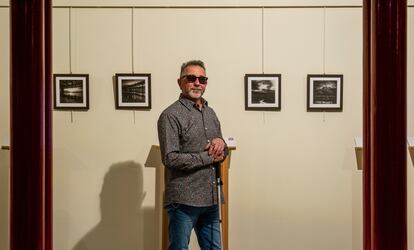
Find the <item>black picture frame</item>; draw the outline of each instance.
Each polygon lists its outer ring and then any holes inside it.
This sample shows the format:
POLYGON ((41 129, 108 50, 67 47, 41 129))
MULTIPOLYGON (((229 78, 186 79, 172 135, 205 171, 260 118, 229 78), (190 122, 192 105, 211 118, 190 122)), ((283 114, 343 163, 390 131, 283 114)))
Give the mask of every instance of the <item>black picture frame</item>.
POLYGON ((343 112, 343 74, 307 74, 307 112, 343 112))
POLYGON ((54 110, 89 110, 89 74, 53 74, 54 104, 54 110))
POLYGON ((147 73, 116 73, 115 76, 115 105, 116 109, 140 110, 142 109, 147 110, 151 109, 151 74, 147 73))
POLYGON ((245 110, 268 111, 281 111, 281 74, 245 74, 244 80, 245 82, 245 110))

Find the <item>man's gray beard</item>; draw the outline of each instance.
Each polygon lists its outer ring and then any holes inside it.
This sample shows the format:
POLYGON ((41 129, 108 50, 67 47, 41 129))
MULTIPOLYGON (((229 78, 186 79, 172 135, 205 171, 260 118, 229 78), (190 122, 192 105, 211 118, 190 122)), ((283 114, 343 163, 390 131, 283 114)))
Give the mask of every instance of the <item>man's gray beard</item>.
POLYGON ((195 95, 197 95, 197 98, 202 97, 204 92, 202 91, 190 91, 190 96, 194 98, 195 95), (200 93, 201 94, 196 94, 196 93, 200 93))

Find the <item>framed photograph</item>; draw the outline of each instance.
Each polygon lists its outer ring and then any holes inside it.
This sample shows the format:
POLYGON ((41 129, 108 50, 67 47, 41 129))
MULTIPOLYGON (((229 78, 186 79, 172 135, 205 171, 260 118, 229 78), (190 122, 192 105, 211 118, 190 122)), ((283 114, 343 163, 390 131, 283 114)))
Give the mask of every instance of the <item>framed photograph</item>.
POLYGON ((343 75, 334 74, 324 75, 315 75, 311 74, 307 76, 307 112, 342 112, 343 96, 343 75))
POLYGON ((245 110, 273 111, 281 111, 281 74, 245 74, 245 110))
POLYGON ((116 104, 116 109, 151 109, 151 74, 116 74, 115 76, 116 82, 115 86, 116 104))
POLYGON ((54 88, 54 109, 69 110, 89 110, 89 74, 53 74, 54 88))

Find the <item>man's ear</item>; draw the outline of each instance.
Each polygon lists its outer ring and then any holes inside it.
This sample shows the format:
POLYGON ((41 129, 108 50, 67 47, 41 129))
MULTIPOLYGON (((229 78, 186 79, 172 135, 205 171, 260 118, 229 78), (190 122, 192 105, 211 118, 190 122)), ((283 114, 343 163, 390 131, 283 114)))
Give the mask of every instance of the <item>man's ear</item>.
POLYGON ((177 80, 177 83, 181 90, 181 87, 180 83, 181 79, 179 77, 177 80))

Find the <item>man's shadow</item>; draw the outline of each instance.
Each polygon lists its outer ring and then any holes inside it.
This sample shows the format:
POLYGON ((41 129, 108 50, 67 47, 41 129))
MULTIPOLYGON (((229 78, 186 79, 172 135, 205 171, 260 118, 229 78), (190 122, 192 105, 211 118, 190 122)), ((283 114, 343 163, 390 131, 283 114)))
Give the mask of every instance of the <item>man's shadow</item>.
POLYGON ((110 167, 104 178, 102 189, 100 195, 100 203, 101 221, 86 234, 75 246, 72 250, 130 250, 143 249, 143 216, 142 204, 145 194, 143 191, 143 169, 141 165, 131 161, 114 164, 110 167))

